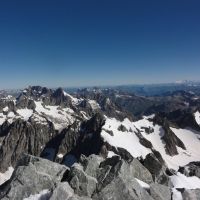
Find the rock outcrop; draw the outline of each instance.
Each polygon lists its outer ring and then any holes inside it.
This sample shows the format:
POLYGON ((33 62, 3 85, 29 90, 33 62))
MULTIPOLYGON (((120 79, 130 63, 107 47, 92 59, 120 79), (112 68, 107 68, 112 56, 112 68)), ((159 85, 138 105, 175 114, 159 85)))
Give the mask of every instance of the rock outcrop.
POLYGON ((34 195, 39 193, 44 190, 48 190, 50 191, 54 189, 55 188, 55 184, 60 183, 62 179, 67 170, 69 170, 66 166, 51 162, 51 161, 28 155, 22 155, 20 160, 18 162, 14 172, 10 180, 3 184, 0 188, 0 199, 4 200, 13 199, 20 200, 24 198, 28 198, 30 195, 34 195))
POLYGON ((192 162, 183 167, 180 167, 178 171, 182 173, 183 174, 188 177, 195 176, 199 178, 200 178, 200 162, 192 162))
POLYGON ((154 183, 149 171, 135 158, 130 164, 118 156, 114 156, 111 158, 105 159, 102 157, 96 155, 92 155, 88 157, 82 155, 79 163, 74 164, 71 168, 41 158, 23 154, 18 162, 10 180, 9 180, 0 186, 0 198, 3 200, 7 200, 14 199, 19 200, 30 197, 36 196, 49 200, 67 200, 65 199, 74 200, 107 200, 111 199, 120 200, 165 200, 170 200, 171 191, 168 187, 154 183), (149 188, 144 187, 139 183, 142 181, 149 183, 149 188))
MULTIPOLYGON (((0 147, 0 160, 1 164, 0 167, 0 171, 6 171, 9 166, 15 166, 17 161, 22 153, 28 153, 32 155, 39 156, 43 149, 43 148, 49 140, 54 137, 56 133, 54 129, 53 125, 50 121, 48 124, 30 123, 25 121, 21 119, 17 119, 16 121, 6 127, 7 128, 6 133, 7 133, 4 138, 0 147)), ((5 134, 5 129, 3 130, 4 134, 5 134)))

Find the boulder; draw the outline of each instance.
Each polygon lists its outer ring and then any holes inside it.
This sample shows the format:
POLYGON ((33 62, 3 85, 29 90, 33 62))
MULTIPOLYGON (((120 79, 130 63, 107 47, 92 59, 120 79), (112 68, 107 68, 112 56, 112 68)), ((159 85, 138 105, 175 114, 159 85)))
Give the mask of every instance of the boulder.
POLYGON ((157 183, 154 183, 150 184, 150 195, 154 198, 152 199, 159 200, 171 200, 171 192, 170 188, 164 185, 156 184, 157 183))
POLYGON ((107 145, 110 150, 114 152, 114 153, 118 155, 123 159, 129 163, 133 160, 133 156, 125 149, 120 147, 110 147, 107 145))
POLYGON ((183 200, 200 200, 200 189, 196 189, 192 190, 185 190, 182 194, 183 200))
POLYGON ((93 155, 88 156, 90 157, 84 157, 86 156, 82 155, 81 154, 80 161, 79 161, 81 165, 82 163, 83 169, 87 175, 88 174, 90 176, 95 177, 93 178, 97 178, 97 172, 100 164, 103 160, 104 159, 100 156, 92 154, 93 155))
POLYGON ((154 154, 152 153, 148 154, 144 160, 143 163, 145 167, 149 170, 152 175, 153 179, 156 183, 163 184, 168 186, 170 183, 169 177, 168 177, 166 173, 167 167, 162 158, 159 152, 154 152, 154 154))
POLYGON ((141 187, 134 177, 134 169, 132 165, 133 164, 134 166, 134 163, 130 164, 127 162, 121 159, 120 156, 114 156, 111 158, 109 158, 104 161, 100 164, 100 170, 97 179, 98 181, 97 192, 93 197, 93 199, 104 200, 110 199, 119 200, 140 200, 138 199, 143 200, 149 199, 150 200, 152 199, 148 193, 145 189, 141 187))
POLYGON ((83 167, 82 166, 78 164, 74 164, 72 167, 68 177, 69 177, 69 182, 70 186, 74 189, 74 192, 80 196, 86 196, 91 197, 95 190, 96 190, 97 180, 95 178, 88 175, 83 171, 83 167))
POLYGON ((10 180, 3 185, 0 189, 0 198, 3 199, 11 199, 20 200, 39 193, 44 190, 50 190, 54 189, 56 183, 59 183, 62 179, 65 172, 70 169, 65 166, 43 159, 25 154, 24 154, 20 160, 18 161, 17 166, 10 180))
POLYGON ((119 176, 115 178, 99 192, 93 196, 93 199, 96 200, 148 200, 153 200, 153 199, 148 193, 145 189, 144 190, 133 177, 132 180, 126 180, 119 176))
POLYGON ((140 161, 136 159, 132 159, 134 160, 130 163, 131 173, 130 175, 144 182, 149 184, 153 182, 153 179, 151 174, 148 169, 143 166, 140 162, 140 161))
POLYGON ((92 200, 91 198, 87 197, 80 197, 74 194, 74 190, 72 189, 68 183, 69 182, 61 182, 63 183, 59 183, 54 190, 52 195, 49 200, 92 200))

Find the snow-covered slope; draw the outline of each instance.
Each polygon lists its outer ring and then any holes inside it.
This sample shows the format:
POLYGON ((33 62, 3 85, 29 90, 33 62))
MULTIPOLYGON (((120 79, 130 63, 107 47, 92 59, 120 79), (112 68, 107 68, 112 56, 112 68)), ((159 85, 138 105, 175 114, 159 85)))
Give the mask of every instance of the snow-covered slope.
POLYGON ((121 147, 125 148, 129 152, 130 152, 133 157, 141 157, 145 158, 147 154, 152 152, 151 148, 147 148, 140 144, 139 139, 135 133, 139 130, 143 137, 149 141, 150 141, 153 147, 156 151, 160 152, 168 167, 178 171, 179 166, 183 166, 193 161, 200 161, 200 151, 199 153, 200 139, 199 141, 200 136, 198 132, 190 129, 182 129, 170 128, 176 135, 184 144, 186 147, 186 151, 179 147, 177 147, 178 151, 178 155, 171 156, 166 153, 165 144, 162 138, 165 133, 162 127, 156 124, 149 120, 152 116, 150 117, 145 117, 141 120, 135 122, 131 122, 128 118, 121 122, 115 119, 107 118, 101 134, 105 141, 112 145, 117 147, 121 147), (126 128, 125 132, 120 131, 119 128, 122 124, 126 128), (146 133, 144 128, 148 128, 154 131, 150 133, 146 133), (113 136, 108 132, 113 131, 113 136))
POLYGON ((123 122, 117 121, 119 120, 107 118, 106 121, 105 125, 103 127, 101 134, 105 141, 106 141, 113 146, 125 148, 128 152, 130 152, 133 157, 140 157, 140 156, 144 157, 149 153, 152 151, 140 144, 139 139, 135 134, 136 128, 135 124, 130 121, 127 119, 126 118, 123 122), (122 126, 126 127, 126 131, 122 132, 124 131, 119 130, 120 125, 124 125, 122 126), (113 132, 113 136, 108 132, 107 131, 107 130, 113 132))
POLYGON ((19 118, 23 119, 26 121, 27 121, 31 118, 37 122, 40 123, 45 123, 43 122, 47 119, 52 122, 57 130, 61 130, 66 127, 70 124, 72 124, 75 119, 74 115, 73 117, 74 112, 72 109, 68 108, 63 108, 59 106, 46 106, 41 102, 43 101, 34 101, 34 102, 36 106, 35 110, 30 109, 26 108, 22 109, 17 109, 15 114, 13 111, 6 111, 5 110, 7 110, 7 107, 4 108, 4 111, 4 112, 0 113, 0 125, 1 125, 7 120, 11 123, 15 120, 19 118))

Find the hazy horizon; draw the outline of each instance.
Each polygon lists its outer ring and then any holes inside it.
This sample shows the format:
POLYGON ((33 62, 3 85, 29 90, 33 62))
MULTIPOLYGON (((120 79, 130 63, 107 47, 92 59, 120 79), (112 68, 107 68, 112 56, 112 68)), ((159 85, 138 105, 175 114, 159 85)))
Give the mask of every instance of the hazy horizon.
POLYGON ((118 84, 112 84, 108 85, 104 84, 100 85, 86 85, 74 86, 58 85, 50 86, 42 84, 36 84, 28 85, 28 84, 21 87, 2 88, 0 86, 0 90, 21 90, 25 89, 29 87, 35 86, 48 87, 46 88, 56 89, 60 87, 64 89, 76 89, 81 88, 79 89, 90 88, 103 88, 122 87, 131 86, 135 87, 140 86, 147 86, 145 87, 152 86, 156 86, 154 87, 161 86, 178 85, 183 85, 187 83, 191 83, 192 82, 193 84, 198 83, 198 85, 200 84, 200 80, 182 80, 178 81, 171 82, 167 82, 153 83, 155 82, 149 83, 136 83, 118 84))

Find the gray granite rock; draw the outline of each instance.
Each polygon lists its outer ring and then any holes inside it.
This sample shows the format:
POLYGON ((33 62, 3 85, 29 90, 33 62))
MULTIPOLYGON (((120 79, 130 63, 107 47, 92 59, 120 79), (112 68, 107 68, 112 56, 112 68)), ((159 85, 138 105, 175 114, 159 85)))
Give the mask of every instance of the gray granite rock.
POLYGON ((83 167, 82 166, 78 164, 74 164, 71 169, 70 173, 69 174, 69 182, 70 186, 74 189, 74 192, 80 196, 86 196, 91 197, 94 192, 96 189, 97 181, 94 177, 90 176, 83 171, 83 167))
POLYGON ((153 200, 153 199, 148 193, 145 189, 142 188, 134 178, 131 180, 125 180, 121 177, 115 177, 112 182, 105 187, 98 193, 93 196, 93 199, 96 200, 153 200))
POLYGON ((164 185, 162 185, 153 183, 151 184, 150 185, 150 195, 154 198, 152 199, 159 200, 171 200, 171 192, 170 188, 164 185))
POLYGON ((200 200, 200 189, 196 189, 192 190, 185 190, 182 194, 183 200, 200 200))
POLYGON ((49 200, 92 200, 91 198, 87 197, 80 197, 75 194, 73 189, 70 186, 68 182, 61 182, 63 183, 59 183, 54 190, 52 195, 49 200))
POLYGON ((50 190, 54 189, 56 183, 59 183, 62 179, 64 174, 68 168, 64 166, 47 160, 32 156, 28 155, 23 155, 21 159, 20 159, 14 172, 9 182, 8 182, 1 188, 0 189, 0 198, 3 199, 11 199, 20 200, 29 196, 32 195, 40 193, 43 190, 50 190))
POLYGON ((151 174, 148 169, 147 169, 141 164, 139 160, 135 159, 132 159, 134 160, 130 163, 131 173, 130 175, 136 178, 138 178, 138 179, 147 183, 152 183, 153 181, 152 175, 151 174))

